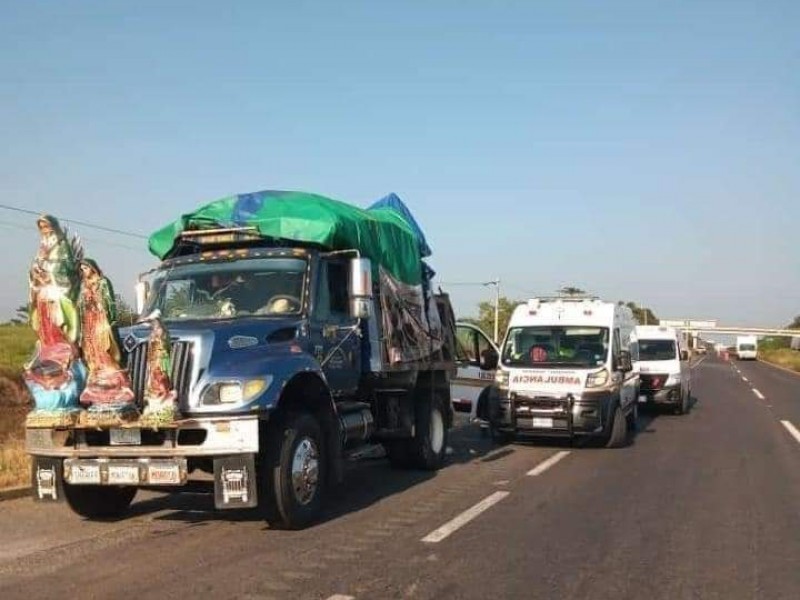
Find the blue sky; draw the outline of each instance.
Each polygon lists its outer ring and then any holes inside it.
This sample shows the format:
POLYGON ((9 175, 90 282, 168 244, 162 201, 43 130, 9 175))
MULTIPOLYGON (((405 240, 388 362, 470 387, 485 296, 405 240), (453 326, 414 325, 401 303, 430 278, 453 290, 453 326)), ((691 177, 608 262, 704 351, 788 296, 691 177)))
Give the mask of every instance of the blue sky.
MULTIPOLYGON (((443 282, 474 282, 501 277, 506 294, 519 298, 572 283, 608 298, 642 302, 663 317, 709 317, 736 324, 783 325, 800 312, 800 255, 798 245, 800 166, 800 2, 519 1, 351 2, 158 2, 1 2, 0 10, 0 202, 146 234, 201 203, 233 193, 270 189, 302 189, 365 205, 393 190, 407 202, 430 238, 435 266, 443 282)), ((0 318, 8 317, 26 296, 26 271, 37 241, 30 217, 0 210, 0 242, 5 258, 0 265, 0 318)), ((136 273, 154 264, 141 241, 78 227, 88 249, 129 297, 136 273)), ((459 314, 467 315, 492 291, 478 286, 451 287, 459 314)))

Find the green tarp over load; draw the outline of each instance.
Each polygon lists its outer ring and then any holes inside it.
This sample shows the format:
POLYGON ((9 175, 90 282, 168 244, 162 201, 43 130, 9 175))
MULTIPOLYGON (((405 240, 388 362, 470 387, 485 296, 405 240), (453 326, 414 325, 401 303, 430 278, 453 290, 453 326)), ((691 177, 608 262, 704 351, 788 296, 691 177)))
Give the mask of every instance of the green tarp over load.
POLYGON ((422 283, 421 244, 417 234, 401 212, 390 206, 380 206, 367 210, 319 195, 299 192, 265 191, 227 197, 208 204, 150 235, 149 250, 161 260, 170 254, 183 231, 198 229, 226 227, 255 227, 264 238, 318 244, 331 250, 357 249, 377 266, 381 266, 397 279, 406 284, 417 285, 422 283))
POLYGON ((387 342, 384 358, 393 364, 418 360, 441 349, 441 325, 429 287, 429 278, 433 274, 421 259, 431 254, 424 235, 408 209, 397 196, 391 194, 368 209, 363 209, 319 195, 300 192, 280 191, 264 191, 231 196, 210 203, 164 227, 150 236, 148 249, 162 260, 175 251, 182 232, 201 229, 254 227, 266 240, 312 244, 331 250, 355 249, 372 261, 380 290, 381 320, 387 342))

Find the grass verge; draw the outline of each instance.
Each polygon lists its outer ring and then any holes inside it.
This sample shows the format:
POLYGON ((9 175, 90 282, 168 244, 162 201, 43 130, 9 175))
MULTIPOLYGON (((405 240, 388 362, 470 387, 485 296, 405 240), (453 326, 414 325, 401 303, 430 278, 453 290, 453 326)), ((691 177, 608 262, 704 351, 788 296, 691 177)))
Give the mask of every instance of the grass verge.
POLYGON ((31 354, 35 340, 34 332, 28 326, 12 325, 2 325, 0 329, 0 489, 28 484, 30 480, 30 461, 24 447, 24 425, 25 417, 31 406, 30 396, 21 378, 22 367, 31 354))
POLYGON ((792 370, 800 372, 800 352, 789 349, 777 349, 775 350, 769 350, 759 351, 759 358, 767 362, 792 370))

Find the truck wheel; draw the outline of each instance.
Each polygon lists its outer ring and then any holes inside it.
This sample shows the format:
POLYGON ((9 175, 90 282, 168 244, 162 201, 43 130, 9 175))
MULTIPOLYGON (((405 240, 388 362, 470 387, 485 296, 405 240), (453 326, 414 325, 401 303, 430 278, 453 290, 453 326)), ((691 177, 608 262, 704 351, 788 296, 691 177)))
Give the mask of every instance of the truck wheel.
POLYGON ((627 440, 627 431, 625 418, 619 404, 616 404, 613 412, 611 416, 610 429, 609 435, 606 444, 605 443, 606 448, 619 448, 624 446, 627 440))
POLYGON ((309 413, 290 413, 285 417, 268 426, 265 451, 260 466, 261 501, 266 520, 274 528, 297 529, 305 527, 319 515, 323 502, 327 464, 327 458, 322 430, 316 418, 309 413))
POLYGON ((441 467, 445 460, 448 437, 448 430, 442 398, 437 393, 434 397, 429 396, 416 405, 416 420, 415 435, 412 439, 394 441, 386 445, 387 454, 392 466, 403 468, 415 468, 423 470, 435 470, 441 467))
POLYGON ((634 405, 632 410, 626 418, 627 426, 627 430, 630 432, 636 432, 638 425, 638 402, 634 404, 634 405))
POLYGON ((125 486, 71 485, 64 482, 64 489, 65 498, 70 509, 79 515, 91 519, 111 519, 123 516, 128 510, 137 492, 137 488, 125 486))

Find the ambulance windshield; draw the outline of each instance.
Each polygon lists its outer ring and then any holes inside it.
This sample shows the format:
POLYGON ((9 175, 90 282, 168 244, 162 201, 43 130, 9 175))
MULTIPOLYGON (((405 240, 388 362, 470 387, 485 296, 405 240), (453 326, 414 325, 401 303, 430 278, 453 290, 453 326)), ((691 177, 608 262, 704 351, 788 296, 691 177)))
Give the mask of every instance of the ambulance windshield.
POLYGON ((503 350, 502 361, 505 366, 546 367, 595 367, 605 363, 609 348, 609 328, 574 326, 557 327, 549 326, 511 328, 509 332, 503 350))

